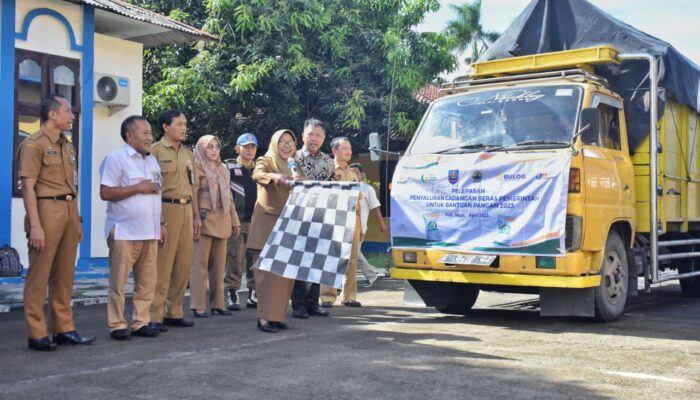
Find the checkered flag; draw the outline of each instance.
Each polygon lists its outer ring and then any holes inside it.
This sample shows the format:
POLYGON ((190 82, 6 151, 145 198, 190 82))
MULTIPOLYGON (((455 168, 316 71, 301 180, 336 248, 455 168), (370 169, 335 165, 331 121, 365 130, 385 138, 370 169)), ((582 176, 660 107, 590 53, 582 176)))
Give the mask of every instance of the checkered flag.
POLYGON ((260 256, 254 267, 291 279, 323 284, 341 289, 343 279, 348 267, 355 230, 360 228, 356 224, 356 213, 359 196, 359 184, 349 182, 325 182, 307 181, 296 184, 262 251, 260 256))

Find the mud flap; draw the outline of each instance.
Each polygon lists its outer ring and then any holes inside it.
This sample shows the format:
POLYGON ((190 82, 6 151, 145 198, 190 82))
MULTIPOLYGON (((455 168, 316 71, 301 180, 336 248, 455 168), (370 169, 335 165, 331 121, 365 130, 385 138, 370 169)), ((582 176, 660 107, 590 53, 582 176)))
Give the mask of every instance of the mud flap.
POLYGON ((591 317, 595 317, 595 305, 594 292, 595 288, 574 289, 560 288, 540 288, 540 316, 570 316, 591 317))

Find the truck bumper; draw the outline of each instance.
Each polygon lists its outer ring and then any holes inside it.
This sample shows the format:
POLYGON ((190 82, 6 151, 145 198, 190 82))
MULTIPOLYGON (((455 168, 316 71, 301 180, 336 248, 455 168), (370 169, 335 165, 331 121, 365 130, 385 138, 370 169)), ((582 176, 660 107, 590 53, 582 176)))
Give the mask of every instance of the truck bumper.
POLYGON ((391 277, 395 279, 400 279, 424 281, 449 282, 476 284, 533 287, 556 288, 590 288, 599 286, 600 282, 600 275, 580 276, 572 276, 534 275, 499 273, 432 270, 401 268, 393 268, 391 271, 391 277))

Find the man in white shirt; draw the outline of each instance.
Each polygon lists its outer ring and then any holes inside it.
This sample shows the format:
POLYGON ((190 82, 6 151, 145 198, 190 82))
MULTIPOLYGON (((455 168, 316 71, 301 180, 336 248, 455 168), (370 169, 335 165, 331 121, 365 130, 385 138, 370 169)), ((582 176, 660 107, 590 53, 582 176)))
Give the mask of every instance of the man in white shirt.
MULTIPOLYGON (((364 238, 367 230, 369 213, 372 212, 375 216, 381 232, 386 234, 387 230, 387 226, 381 213, 380 207, 381 205, 376 195, 374 188, 364 182, 365 177, 362 165, 358 163, 354 163, 349 166, 361 179, 360 188, 363 197, 360 200, 360 206, 362 229, 362 238, 364 238)), ((360 268, 365 276, 364 287, 371 287, 378 277, 377 274, 362 253, 361 248, 358 257, 358 268, 360 268)))
POLYGON ((100 195, 102 199, 108 202, 106 215, 105 234, 109 246, 110 274, 108 292, 108 323, 111 337, 116 340, 129 340, 132 336, 157 337, 160 332, 149 327, 150 318, 149 311, 153 299, 156 282, 156 262, 158 245, 164 245, 166 238, 166 229, 161 214, 161 189, 162 179, 158 161, 149 153, 153 139, 149 122, 143 116, 130 116, 121 124, 121 136, 125 143, 123 147, 114 151, 106 156, 99 169, 101 178, 100 195), (132 267, 134 276, 133 313, 130 332, 124 315, 125 297, 125 286, 132 267))

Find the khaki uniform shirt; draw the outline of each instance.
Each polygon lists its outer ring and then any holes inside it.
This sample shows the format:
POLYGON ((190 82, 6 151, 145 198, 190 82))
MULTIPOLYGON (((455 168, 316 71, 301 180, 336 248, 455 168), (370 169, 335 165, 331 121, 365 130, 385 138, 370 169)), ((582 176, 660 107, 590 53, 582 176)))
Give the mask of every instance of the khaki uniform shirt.
POLYGON ((209 184, 205 174, 202 168, 197 165, 195 169, 199 179, 197 195, 200 212, 200 217, 205 217, 202 221, 202 234, 209 236, 220 238, 227 238, 231 236, 232 232, 232 226, 240 226, 239 218, 236 211, 231 192, 228 188, 224 188, 223 195, 228 196, 230 201, 230 205, 229 210, 223 210, 222 205, 222 200, 218 198, 216 210, 212 208, 212 201, 209 189, 209 184))
POLYGON ((340 166, 336 165, 334 170, 335 180, 340 181, 361 182, 361 181, 358 175, 348 167, 342 169, 340 166))
POLYGON ((160 141, 152 145, 151 152, 158 162, 163 179, 162 186, 162 197, 172 199, 191 199, 193 187, 197 185, 197 178, 194 168, 194 161, 193 152, 182 144, 178 150, 163 137, 160 141))
POLYGON ((260 157, 256 163, 252 178, 258 185, 257 198, 257 203, 264 208, 265 213, 279 216, 285 205, 291 190, 289 187, 282 187, 272 182, 273 171, 274 169, 272 160, 268 157, 260 157))
POLYGON ((76 159, 74 147, 62 132, 55 142, 45 132, 39 131, 25 139, 20 148, 19 176, 23 178, 30 178, 37 179, 35 189, 37 197, 59 196, 72 194, 77 196, 77 172, 75 168, 76 159))
POLYGON ((290 187, 281 187, 273 182, 272 175, 274 174, 273 161, 268 157, 263 156, 257 159, 252 178, 258 185, 257 193, 257 197, 250 225, 249 234, 246 247, 255 250, 261 250, 264 246, 280 214, 286 203, 291 191, 290 187))

